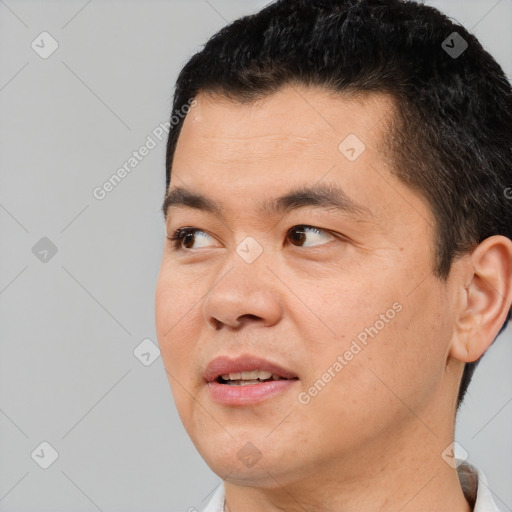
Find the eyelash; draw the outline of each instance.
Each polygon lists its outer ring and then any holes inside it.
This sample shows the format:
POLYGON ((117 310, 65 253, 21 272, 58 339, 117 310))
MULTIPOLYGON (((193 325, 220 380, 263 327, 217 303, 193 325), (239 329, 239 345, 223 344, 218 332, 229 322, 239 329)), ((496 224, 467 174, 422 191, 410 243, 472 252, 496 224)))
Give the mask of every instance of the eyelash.
MULTIPOLYGON (((168 239, 173 242, 173 246, 175 250, 190 250, 182 247, 182 243, 184 239, 187 235, 193 235, 199 232, 206 232, 198 228, 190 227, 183 227, 177 229, 172 236, 167 236, 168 239)), ((324 229, 313 226, 300 224, 291 227, 287 232, 287 237, 292 229, 297 228, 304 228, 330 234, 331 236, 335 236, 335 235, 324 229)))
POLYGON ((173 245, 174 249, 179 250, 183 250, 181 244, 185 236, 203 231, 198 228, 186 227, 177 229, 172 236, 167 237, 170 241, 174 242, 173 245))

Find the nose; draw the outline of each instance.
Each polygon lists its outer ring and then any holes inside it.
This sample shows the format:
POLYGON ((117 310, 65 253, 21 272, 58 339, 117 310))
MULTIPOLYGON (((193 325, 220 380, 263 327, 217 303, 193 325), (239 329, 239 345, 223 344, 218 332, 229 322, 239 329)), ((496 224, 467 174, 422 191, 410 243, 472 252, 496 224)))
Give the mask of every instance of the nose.
POLYGON ((245 325, 252 324, 264 326, 271 326, 279 322, 282 317, 282 307, 277 288, 278 281, 262 261, 254 262, 249 264, 240 259, 225 270, 206 295, 202 308, 203 317, 208 324, 216 330, 224 328, 238 329, 245 325))

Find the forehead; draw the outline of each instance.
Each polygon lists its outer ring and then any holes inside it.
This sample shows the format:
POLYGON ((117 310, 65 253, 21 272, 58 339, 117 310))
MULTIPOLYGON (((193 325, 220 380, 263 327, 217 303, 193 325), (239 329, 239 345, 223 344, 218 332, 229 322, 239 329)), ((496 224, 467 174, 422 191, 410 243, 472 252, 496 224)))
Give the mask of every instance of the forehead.
POLYGON ((218 95, 198 94, 196 105, 189 112, 183 123, 174 156, 171 177, 171 185, 186 174, 189 179, 198 183, 220 181, 225 185, 236 184, 240 187, 265 180, 277 186, 283 181, 293 181, 296 187, 314 179, 319 179, 335 166, 338 175, 343 172, 347 180, 356 170, 375 162, 384 163, 380 150, 387 128, 387 122, 393 111, 393 101, 385 94, 372 94, 347 96, 321 89, 290 86, 260 100, 243 104, 218 95))
POLYGON ((372 177, 371 165, 384 165, 380 148, 387 125, 386 118, 392 115, 393 103, 388 96, 371 94, 350 97, 322 89, 290 86, 260 100, 243 104, 218 95, 198 94, 196 104, 185 118, 174 155, 170 186, 192 187, 198 191, 221 194, 251 192, 269 195, 278 188, 311 186, 324 179, 341 182, 347 187, 357 187, 354 181, 372 177))
MULTIPOLYGON (((228 99, 224 96, 201 93, 196 98, 197 102, 184 121, 176 149, 175 160, 179 159, 183 150, 190 150, 189 140, 195 147, 193 152, 199 156, 204 149, 214 150, 217 157, 228 160, 236 160, 237 152, 244 151, 243 156, 247 157, 251 153, 265 157, 294 156, 316 152, 318 156, 324 155, 326 159, 340 156, 338 146, 347 135, 354 134, 368 146, 375 148, 385 134, 386 119, 393 115, 394 102, 389 95, 373 93, 351 95, 332 92, 321 88, 307 88, 303 86, 287 86, 275 93, 250 103, 242 103, 228 99)), ((194 156, 187 152, 187 158, 194 156)))

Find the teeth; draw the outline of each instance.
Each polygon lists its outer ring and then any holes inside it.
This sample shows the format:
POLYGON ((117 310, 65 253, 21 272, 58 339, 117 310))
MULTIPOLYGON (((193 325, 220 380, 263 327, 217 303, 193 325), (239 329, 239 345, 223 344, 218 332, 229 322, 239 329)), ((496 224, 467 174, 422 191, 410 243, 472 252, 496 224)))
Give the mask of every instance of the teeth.
POLYGON ((240 380, 238 381, 228 381, 228 385, 235 386, 243 386, 257 384, 261 382, 258 380, 240 380))
POLYGON ((246 381, 251 384, 257 382, 270 379, 277 380, 281 379, 281 377, 277 375, 273 374, 269 371, 259 370, 254 370, 252 371, 247 371, 236 373, 222 374, 221 378, 226 381, 246 381))

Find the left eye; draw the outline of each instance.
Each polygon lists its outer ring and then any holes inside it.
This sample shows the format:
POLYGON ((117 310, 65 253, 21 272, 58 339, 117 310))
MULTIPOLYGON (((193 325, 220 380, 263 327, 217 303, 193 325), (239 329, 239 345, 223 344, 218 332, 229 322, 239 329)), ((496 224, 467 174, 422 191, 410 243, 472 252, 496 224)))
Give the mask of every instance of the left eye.
POLYGON ((175 250, 184 250, 196 248, 202 248, 209 247, 207 240, 207 238, 212 238, 209 234, 197 228, 191 227, 184 227, 176 230, 173 236, 167 236, 173 242, 175 250), (194 247, 193 246, 197 242, 198 246, 194 247))
POLYGON ((294 245, 302 247, 308 247, 312 245, 321 245, 328 242, 334 238, 333 235, 322 229, 311 226, 302 225, 291 227, 287 234, 287 239, 294 245))

